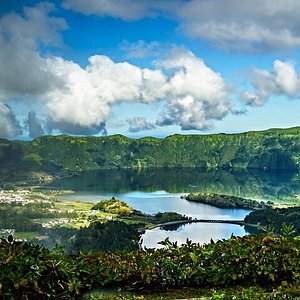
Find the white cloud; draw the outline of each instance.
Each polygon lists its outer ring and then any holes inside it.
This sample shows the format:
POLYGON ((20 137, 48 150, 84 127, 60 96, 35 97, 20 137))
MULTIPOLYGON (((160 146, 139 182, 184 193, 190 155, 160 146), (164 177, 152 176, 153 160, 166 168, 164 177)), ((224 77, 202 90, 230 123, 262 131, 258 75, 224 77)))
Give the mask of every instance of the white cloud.
POLYGON ((300 46, 300 21, 298 14, 300 7, 300 2, 297 0, 242 0, 200 0, 175 0, 171 1, 167 0, 90 0, 88 6, 83 0, 65 0, 63 3, 65 8, 71 9, 88 15, 109 16, 123 19, 124 20, 136 20, 150 16, 162 16, 168 18, 175 19, 179 22, 179 26, 186 35, 193 38, 205 39, 213 44, 228 50, 249 51, 261 51, 294 49, 300 46))
POLYGON ((84 1, 80 0, 66 0, 62 3, 65 8, 75 10, 87 15, 110 16, 127 20, 134 20, 142 18, 146 15, 150 14, 150 10, 151 2, 144 0, 90 0, 88 4, 84 1))
POLYGON ((277 49, 291 49, 299 47, 300 43, 300 21, 298 17, 298 13, 300 8, 300 2, 296 0, 267 0, 263 1, 257 0, 227 0, 223 1, 215 0, 207 0, 203 1, 194 0, 186 2, 182 2, 182 8, 177 10, 177 16, 181 21, 181 27, 188 36, 195 38, 203 38, 220 47, 230 50, 255 51, 263 51, 277 49))
POLYGON ((23 132, 22 131, 19 123, 16 119, 14 115, 9 106, 5 104, 0 102, 0 137, 8 138, 19 135, 23 132))
POLYGON ((180 52, 175 54, 172 58, 161 63, 162 66, 174 72, 168 79, 166 83, 165 90, 168 99, 168 103, 165 111, 161 113, 157 124, 161 126, 175 124, 180 126, 184 130, 189 130, 194 129, 201 130, 206 129, 212 126, 212 121, 224 118, 229 112, 232 105, 227 97, 227 88, 225 83, 220 74, 207 67, 203 61, 190 52, 180 52))
MULTIPOLYGON (((3 16, 0 20, 0 61, 1 69, 6 71, 0 73, 0 95, 4 102, 13 99, 25 103, 35 100, 40 99, 40 107, 44 108, 43 114, 47 117, 47 125, 42 122, 34 111, 30 112, 25 122, 25 127, 29 132, 30 136, 34 137, 43 134, 46 129, 49 133, 53 130, 70 133, 92 133, 105 132, 105 125, 103 121, 108 114, 109 108, 107 103, 96 105, 97 95, 90 95, 85 86, 87 83, 87 88, 92 84, 87 77, 88 73, 78 65, 58 57, 42 57, 39 53, 39 45, 48 46, 57 46, 62 45, 60 31, 66 29, 67 25, 63 19, 50 16, 50 14, 55 8, 52 4, 43 3, 33 7, 25 7, 22 16, 14 13, 3 16), (73 93, 79 94, 72 99, 73 93), (91 102, 86 104, 85 100, 91 102), (90 116, 91 120, 87 121, 90 116)), ((0 134, 7 136, 6 132, 10 132, 13 137, 17 130, 7 130, 0 134)))
POLYGON ((127 122, 129 125, 130 126, 128 130, 133 133, 134 133, 147 130, 151 130, 156 128, 154 124, 150 122, 147 121, 146 118, 142 117, 135 117, 131 119, 127 119, 127 122))
POLYGON ((53 75, 46 67, 44 58, 38 52, 39 45, 48 46, 57 46, 62 44, 60 35, 60 31, 66 29, 67 25, 63 19, 54 17, 49 15, 55 8, 53 4, 45 3, 41 3, 34 7, 25 7, 22 14, 10 13, 5 15, 0 18, 0 67, 1 65, 0 80, 1 114, 0 136, 11 137, 21 134, 21 128, 15 118, 14 114, 6 103, 11 99, 22 101, 30 101, 29 99, 42 96, 52 89, 61 87, 64 84, 53 75))
POLYGON ((293 64, 289 62, 283 62, 279 60, 276 60, 273 65, 274 69, 274 76, 275 76, 274 80, 278 88, 280 93, 285 94, 291 97, 295 96, 299 90, 300 84, 299 86, 300 83, 294 64, 293 64))
POLYGON ((10 13, 3 16, 0 20, 0 26, 1 38, 17 47, 33 49, 37 47, 39 42, 41 42, 45 45, 61 45, 62 43, 60 31, 66 29, 67 25, 64 19, 51 16, 50 15, 55 9, 54 4, 43 2, 33 7, 24 7, 22 15, 14 13, 10 13))
POLYGON ((300 79, 296 71, 294 63, 288 62, 284 62, 279 60, 275 60, 273 64, 273 71, 269 71, 265 70, 257 69, 254 70, 252 76, 252 83, 254 90, 253 92, 246 92, 242 93, 241 97, 244 102, 248 105, 253 106, 260 106, 264 104, 271 96, 276 95, 280 95, 285 96, 291 98, 297 97, 300 91, 300 79))
POLYGON ((156 56, 162 52, 160 50, 161 46, 157 41, 153 41, 148 43, 142 40, 132 43, 127 42, 129 41, 124 40, 121 44, 120 46, 122 50, 126 52, 128 58, 142 58, 147 57, 156 56))
POLYGON ((45 134, 45 132, 42 125, 42 121, 38 118, 35 112, 30 111, 28 114, 27 118, 25 121, 25 126, 27 129, 30 137, 35 138, 45 134))
POLYGON ((165 110, 160 116, 157 125, 165 125, 169 122, 180 126, 184 129, 204 129, 211 126, 211 121, 223 118, 229 111, 231 106, 227 98, 226 86, 221 76, 205 65, 203 61, 188 51, 174 56, 173 58, 160 63, 161 69, 142 69, 126 62, 120 63, 113 62, 109 57, 98 55, 90 57, 88 66, 84 68, 73 62, 57 57, 44 59, 44 70, 61 84, 43 92, 42 96, 46 103, 48 119, 47 129, 77 134, 94 134, 101 131, 105 132, 105 123, 111 116, 111 110, 114 105, 121 102, 142 103, 151 103, 166 100, 167 104, 165 110))
POLYGON ((71 123, 68 121, 61 120, 61 121, 54 120, 53 118, 49 117, 47 120, 46 128, 48 132, 72 134, 77 135, 107 135, 106 123, 102 122, 98 124, 93 124, 89 126, 83 126, 79 124, 73 122, 71 123))
MULTIPOLYGON (((231 105, 227 98, 227 91, 225 83, 220 75, 205 65, 203 61, 190 52, 181 52, 157 65, 162 69, 142 69, 126 62, 122 63, 116 63, 106 56, 99 55, 90 57, 88 66, 84 69, 73 62, 66 61, 60 58, 48 59, 48 67, 55 76, 65 80, 65 89, 56 89, 47 94, 49 113, 53 122, 60 124, 65 123, 84 128, 92 128, 106 122, 111 114, 111 109, 114 104, 122 102, 133 102, 150 103, 163 100, 167 101, 165 111, 161 114, 157 124, 162 125, 169 123, 178 125, 185 129, 205 129, 211 126, 213 120, 220 120, 229 113, 231 105)), ((143 121, 141 118, 134 121, 143 121)))
POLYGON ((49 72, 53 73, 57 78, 61 78, 65 83, 64 89, 55 89, 46 95, 48 101, 47 106, 52 121, 60 124, 62 122, 85 128, 92 128, 101 124, 105 123, 110 116, 112 106, 117 103, 124 102, 151 102, 162 96, 162 90, 159 90, 164 83, 165 79, 163 74, 158 70, 142 69, 126 62, 120 63, 113 62, 109 57, 101 55, 97 55, 89 58, 89 63, 87 67, 83 68, 71 61, 66 61, 61 58, 51 58, 47 59, 49 72))
POLYGON ((167 98, 168 90, 167 80, 168 82, 168 76, 163 73, 161 69, 152 70, 145 68, 142 73, 143 78, 141 94, 144 103, 149 103, 167 98))
POLYGON ((254 93, 248 92, 246 91, 241 93, 241 101, 245 103, 246 105, 253 106, 263 106, 261 105, 265 104, 266 100, 264 97, 260 97, 258 96, 254 93))
POLYGON ((0 77, 0 95, 2 99, 12 98, 18 99, 25 96, 32 97, 37 97, 54 88, 62 87, 62 82, 59 80, 45 68, 45 60, 36 52, 25 49, 12 49, 11 45, 7 44, 2 45, 0 41, 0 64, 1 68, 0 77))
POLYGON ((167 16, 168 17, 174 18, 174 14, 181 9, 186 4, 186 0, 115 0, 89 0, 88 4, 82 0, 65 0, 61 3, 63 7, 87 15, 94 15, 102 17, 109 17, 118 18, 127 21, 135 21, 147 17, 167 16))
MULTIPOLYGON (((25 8, 24 15, 10 14, 0 18, 0 63, 3 70, 0 75, 0 95, 5 104, 11 99, 27 102, 40 100, 39 104, 40 108, 36 111, 31 107, 32 111, 25 121, 26 126, 32 136, 54 131, 77 134, 87 134, 106 133, 106 122, 111 116, 112 107, 121 102, 150 104, 159 101, 166 101, 165 109, 160 115, 157 124, 161 125, 172 124, 179 125, 183 129, 204 129, 210 126, 214 120, 222 119, 230 110, 231 105, 227 98, 227 92, 226 85, 220 75, 205 65, 203 61, 190 52, 184 51, 175 51, 169 59, 160 61, 154 69, 142 68, 126 62, 114 62, 109 57, 102 55, 90 56, 88 65, 84 68, 72 61, 68 61, 60 57, 44 57, 39 54, 39 45, 50 46, 60 45, 60 31, 66 28, 64 20, 50 16, 54 6, 50 4, 41 4, 35 7, 25 8), (43 111, 43 119, 38 115, 37 111, 43 111)), ((11 111, 7 105, 1 103, 3 120, 7 120, 8 127, 2 130, 4 136, 19 134, 19 127, 11 111)), ((140 122, 140 128, 142 119, 135 119, 135 123, 140 122)), ((286 88, 293 88, 285 83, 286 88)), ((143 126, 149 125, 146 121, 143 126)))
POLYGON ((45 68, 44 60, 37 51, 38 44, 49 45, 57 45, 61 43, 59 31, 66 28, 66 24, 63 19, 53 17, 49 17, 49 13, 55 8, 50 4, 44 3, 32 8, 24 8, 24 12, 23 16, 13 13, 3 16, 0 20, 0 64, 1 68, 0 77, 0 96, 4 99, 10 97, 40 95, 51 89, 55 86, 59 86, 60 82, 50 73, 45 68))

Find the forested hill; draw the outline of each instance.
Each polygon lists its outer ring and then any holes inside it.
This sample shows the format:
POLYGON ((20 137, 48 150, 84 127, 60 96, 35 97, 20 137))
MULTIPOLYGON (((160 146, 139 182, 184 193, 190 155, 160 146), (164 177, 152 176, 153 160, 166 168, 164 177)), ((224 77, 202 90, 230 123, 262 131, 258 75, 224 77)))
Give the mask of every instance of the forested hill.
POLYGON ((104 168, 133 168, 156 167, 197 167, 210 169, 233 168, 276 169, 300 169, 300 127, 287 129, 272 129, 265 131, 236 134, 188 135, 173 135, 163 139, 148 137, 137 139, 132 139, 119 135, 115 135, 104 137, 75 137, 63 135, 59 136, 43 136, 29 142, 0 139, 0 168, 2 172, 13 171, 44 171, 50 174, 70 174, 86 170, 92 170, 104 168))

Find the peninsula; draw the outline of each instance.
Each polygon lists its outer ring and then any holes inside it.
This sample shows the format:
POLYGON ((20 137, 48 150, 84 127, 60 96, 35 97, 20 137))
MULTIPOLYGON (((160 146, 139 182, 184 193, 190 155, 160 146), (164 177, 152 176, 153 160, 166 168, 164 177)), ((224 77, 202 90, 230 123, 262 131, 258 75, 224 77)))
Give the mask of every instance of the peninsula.
POLYGON ((223 195, 212 193, 207 193, 197 192, 195 193, 191 193, 185 196, 184 194, 181 198, 190 201, 198 202, 199 203, 206 204, 221 208, 232 208, 253 209, 253 210, 260 209, 264 209, 271 208, 274 203, 270 201, 267 202, 263 201, 258 201, 235 196, 223 195))

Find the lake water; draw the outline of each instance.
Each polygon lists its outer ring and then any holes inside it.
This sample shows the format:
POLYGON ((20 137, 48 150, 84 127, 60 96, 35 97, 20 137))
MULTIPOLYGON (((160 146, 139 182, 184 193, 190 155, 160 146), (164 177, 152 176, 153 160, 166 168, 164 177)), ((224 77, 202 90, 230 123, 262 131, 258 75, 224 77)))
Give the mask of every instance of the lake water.
MULTIPOLYGON (((92 202, 96 203, 103 199, 114 197, 126 202, 132 207, 145 213, 152 214, 159 212, 172 211, 200 219, 225 219, 238 220, 242 219, 248 214, 250 210, 234 209, 221 209, 206 205, 187 201, 179 198, 183 194, 195 191, 225 194, 258 199, 270 200, 278 202, 283 202, 295 201, 294 195, 300 193, 300 185, 299 174, 293 173, 254 171, 227 172, 223 171, 206 172, 202 170, 181 168, 179 169, 118 170, 105 170, 83 173, 76 177, 58 181, 54 183, 54 187, 64 189, 72 189, 76 193, 62 196, 66 199, 92 202)), ((156 247, 158 242, 168 237, 172 241, 185 242, 187 238, 195 242, 207 243, 212 239, 230 238, 231 234, 242 236, 248 233, 245 228, 237 225, 209 223, 194 223, 167 230, 157 228, 146 232, 143 236, 143 245, 147 247, 156 247)))

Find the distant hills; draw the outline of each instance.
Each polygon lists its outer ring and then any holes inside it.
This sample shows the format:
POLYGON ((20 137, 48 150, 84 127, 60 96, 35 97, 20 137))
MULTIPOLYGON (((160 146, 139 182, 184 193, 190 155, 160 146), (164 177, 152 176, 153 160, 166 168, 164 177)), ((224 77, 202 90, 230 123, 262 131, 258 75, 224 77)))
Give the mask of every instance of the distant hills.
POLYGON ((204 169, 234 169, 239 168, 277 170, 300 169, 300 127, 286 129, 272 129, 264 131, 254 131, 238 134, 185 135, 173 135, 162 139, 150 137, 146 137, 139 139, 133 139, 120 135, 115 135, 104 137, 76 137, 64 135, 58 136, 45 136, 37 138, 32 141, 11 141, 4 139, 0 139, 0 176, 11 176, 19 174, 26 174, 32 172, 41 172, 45 174, 65 176, 75 174, 82 171, 115 168, 179 167, 196 167, 204 169))

